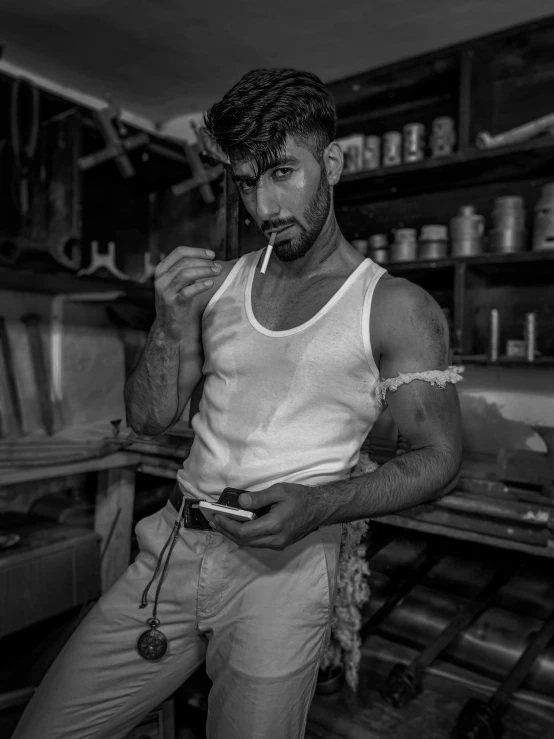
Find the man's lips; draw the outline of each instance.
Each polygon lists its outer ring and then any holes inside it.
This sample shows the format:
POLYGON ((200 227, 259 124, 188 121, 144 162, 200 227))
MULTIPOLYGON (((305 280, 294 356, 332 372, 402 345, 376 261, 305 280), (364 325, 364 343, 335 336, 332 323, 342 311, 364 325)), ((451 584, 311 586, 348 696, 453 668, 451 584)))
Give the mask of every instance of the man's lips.
POLYGON ((292 227, 295 224, 291 224, 287 226, 279 229, 273 229, 267 232, 270 236, 274 233, 276 233, 277 237, 278 237, 283 233, 292 227))

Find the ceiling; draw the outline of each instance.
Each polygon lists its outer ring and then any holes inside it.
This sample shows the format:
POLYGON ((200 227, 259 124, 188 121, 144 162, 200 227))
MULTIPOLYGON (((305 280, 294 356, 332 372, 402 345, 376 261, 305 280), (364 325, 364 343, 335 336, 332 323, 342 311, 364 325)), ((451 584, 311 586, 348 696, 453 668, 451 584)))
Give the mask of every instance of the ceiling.
POLYGON ((367 0, 239 0, 204 0, 194 3, 181 0, 5 0, 0 0, 0 44, 4 44, 4 60, 64 85, 101 98, 108 92, 119 106, 161 124, 193 112, 204 111, 249 69, 265 66, 285 66, 311 70, 327 82, 404 58, 554 13, 554 0, 367 0))

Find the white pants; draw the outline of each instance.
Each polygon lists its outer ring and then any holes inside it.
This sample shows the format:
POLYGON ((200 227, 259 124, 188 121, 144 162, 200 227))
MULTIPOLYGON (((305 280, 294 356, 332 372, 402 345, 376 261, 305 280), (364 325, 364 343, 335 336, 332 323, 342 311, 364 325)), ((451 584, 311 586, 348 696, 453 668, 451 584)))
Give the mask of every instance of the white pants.
POLYGON ((67 643, 27 707, 12 739, 121 739, 150 711, 175 691, 206 659, 207 672, 214 685, 210 691, 207 731, 208 739, 301 739, 304 735, 307 714, 315 687, 318 668, 330 624, 340 542, 340 526, 324 527, 283 551, 240 548, 218 533, 182 529, 172 555, 158 603, 159 628, 168 639, 168 651, 158 662, 148 662, 136 650, 137 639, 148 627, 157 581, 150 590, 148 607, 139 610, 142 592, 152 576, 157 559, 177 516, 170 502, 165 508, 138 523, 136 531, 141 551, 135 561, 92 610, 67 643))

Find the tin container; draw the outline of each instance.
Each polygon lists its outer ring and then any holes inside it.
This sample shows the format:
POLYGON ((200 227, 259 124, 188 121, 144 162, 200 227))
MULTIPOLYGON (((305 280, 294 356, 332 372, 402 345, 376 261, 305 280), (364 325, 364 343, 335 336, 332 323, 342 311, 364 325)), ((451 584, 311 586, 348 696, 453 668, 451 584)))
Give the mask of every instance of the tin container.
POLYGON ((448 230, 446 226, 442 225, 427 225, 422 227, 419 239, 418 258, 422 260, 433 260, 446 258, 448 254, 448 230))
POLYGON ((516 196, 496 198, 493 214, 493 227, 489 234, 489 248, 491 252, 500 253, 515 253, 525 250, 526 245, 525 212, 523 198, 516 196))
POLYGON ((389 260, 389 247, 386 234, 375 234, 369 237, 369 245, 368 256, 376 263, 381 265, 387 263, 389 260))
POLYGON ((450 224, 451 253, 453 257, 471 256, 483 253, 483 247, 485 227, 485 220, 483 216, 476 213, 473 205, 464 205, 460 207, 457 215, 451 219, 450 224))
POLYGON ((433 120, 430 140, 431 154, 433 158, 438 158, 451 155, 454 151, 456 140, 456 133, 454 120, 450 117, 446 116, 442 116, 433 120))
POLYGON ((420 123, 411 123, 403 126, 404 146, 404 162, 411 163, 423 160, 425 155, 425 126, 420 123))
POLYGON ((403 228, 396 230, 394 242, 390 245, 390 261, 395 262, 412 261, 417 259, 417 234, 416 229, 403 228))
POLYGON ((554 250, 554 183, 549 183, 544 185, 541 192, 541 196, 535 207, 533 239, 532 251, 545 251, 554 250))
POLYGON ((363 153, 363 169, 369 171, 378 169, 381 165, 381 141, 380 137, 371 135, 365 137, 363 153))
POLYGON ((397 131, 388 131, 383 138, 383 166, 386 167, 396 166, 402 163, 402 134, 397 131))

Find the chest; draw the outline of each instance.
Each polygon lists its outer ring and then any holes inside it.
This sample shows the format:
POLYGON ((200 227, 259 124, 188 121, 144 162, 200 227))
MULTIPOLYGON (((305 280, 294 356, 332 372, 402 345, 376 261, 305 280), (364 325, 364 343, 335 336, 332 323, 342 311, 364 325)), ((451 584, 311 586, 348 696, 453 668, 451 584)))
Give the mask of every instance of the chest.
POLYGON ((346 280, 348 276, 321 278, 311 283, 297 286, 284 287, 280 285, 271 284, 260 275, 256 275, 252 288, 251 299, 253 312, 256 319, 264 328, 274 331, 282 331, 295 328, 307 322, 316 315, 333 297, 339 291, 346 280))

